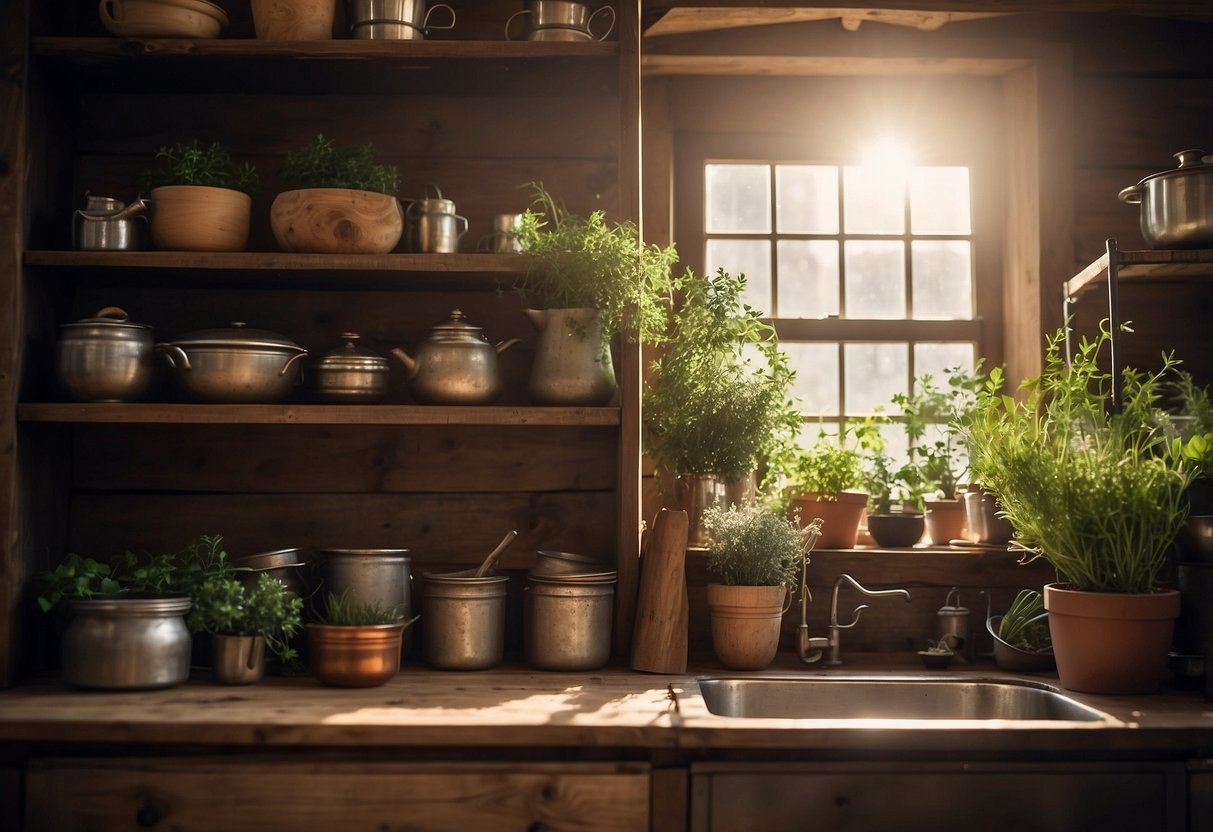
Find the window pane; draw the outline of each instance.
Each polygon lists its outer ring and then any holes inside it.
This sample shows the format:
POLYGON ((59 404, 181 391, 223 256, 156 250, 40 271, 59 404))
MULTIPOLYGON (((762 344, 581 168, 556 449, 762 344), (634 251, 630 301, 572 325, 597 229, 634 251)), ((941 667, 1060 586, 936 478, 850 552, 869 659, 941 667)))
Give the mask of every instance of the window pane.
POLYGON ((846 294, 846 318, 902 319, 906 317, 904 245, 901 241, 885 241, 851 240, 844 243, 846 294))
MULTIPOLYGON (((799 400, 802 412, 808 416, 836 416, 840 414, 839 388, 839 345, 835 343, 801 343, 780 341, 780 349, 788 355, 790 364, 797 371, 791 394, 799 400)), ((815 438, 817 430, 812 430, 811 437, 815 438)))
POLYGON ((813 318, 839 314, 839 277, 838 244, 835 240, 782 240, 777 243, 777 257, 779 281, 777 315, 786 318, 813 318))
POLYGON ((706 241, 705 266, 709 275, 722 268, 734 275, 745 275, 746 287, 742 297, 744 301, 764 313, 772 309, 772 292, 770 250, 770 243, 766 240, 710 239, 706 241))
POLYGON ((705 171, 705 220, 707 233, 767 233, 771 231, 769 165, 707 164, 705 171))
POLYGON ((967 167, 917 167, 912 170, 910 180, 911 234, 949 234, 966 235, 971 233, 969 171, 967 167))
POLYGON ((919 319, 965 320, 973 318, 971 243, 966 240, 916 240, 911 242, 913 317, 919 319))
POLYGON ((905 227, 905 182, 888 167, 861 167, 849 166, 844 169, 844 234, 903 234, 905 227))
POLYGON ((839 228, 838 211, 838 168, 831 166, 797 165, 776 165, 776 224, 778 233, 836 234, 839 228))
MULTIPOLYGON (((890 460, 890 470, 895 470, 909 461, 909 441, 903 425, 899 423, 878 426, 878 430, 885 442, 885 451, 890 460)), ((895 407, 891 406, 885 412, 893 415, 896 411, 895 407)))
POLYGON ((907 392, 909 345, 904 343, 851 343, 844 345, 845 375, 845 406, 847 414, 870 415, 879 411, 889 415, 893 412, 891 401, 894 394, 907 392))
POLYGON ((935 343, 919 342, 914 345, 914 373, 916 377, 928 373, 932 375, 937 387, 944 389, 946 385, 946 370, 958 366, 971 371, 975 363, 974 346, 970 343, 935 343))

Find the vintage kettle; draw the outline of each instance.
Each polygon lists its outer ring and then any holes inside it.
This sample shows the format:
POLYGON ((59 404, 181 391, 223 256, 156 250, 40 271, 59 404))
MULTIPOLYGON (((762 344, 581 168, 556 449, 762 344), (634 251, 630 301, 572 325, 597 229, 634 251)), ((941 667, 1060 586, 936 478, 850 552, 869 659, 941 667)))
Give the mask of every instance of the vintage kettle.
POLYGON ((430 182, 426 187, 426 196, 418 200, 404 200, 406 207, 404 212, 406 229, 405 234, 409 251, 416 253, 457 253, 460 238, 468 229, 468 221, 465 217, 458 215, 453 201, 442 197, 441 190, 430 182), (434 196, 429 196, 432 189, 434 196))
POLYGON ((480 405, 491 401, 502 391, 497 355, 521 340, 514 338, 494 344, 487 341, 480 328, 467 324, 463 311, 454 309, 448 320, 433 327, 430 336, 419 345, 415 357, 400 348, 393 349, 391 353, 405 365, 412 394, 422 403, 444 405, 480 405))
POLYGON ((119 200, 108 197, 95 196, 86 191, 86 208, 74 211, 74 222, 72 231, 73 247, 78 250, 136 250, 141 248, 139 230, 135 220, 142 219, 146 221, 147 200, 140 198, 128 205, 119 200))

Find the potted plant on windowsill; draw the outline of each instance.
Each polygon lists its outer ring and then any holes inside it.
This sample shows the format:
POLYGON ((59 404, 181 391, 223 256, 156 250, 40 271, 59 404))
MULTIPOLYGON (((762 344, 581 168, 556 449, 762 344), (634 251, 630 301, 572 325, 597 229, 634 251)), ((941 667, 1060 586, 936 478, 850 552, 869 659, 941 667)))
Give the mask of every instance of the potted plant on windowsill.
POLYGON ((787 610, 787 599, 798 577, 801 561, 820 533, 821 521, 816 519, 803 528, 777 511, 758 503, 746 503, 725 508, 715 506, 706 510, 704 519, 710 538, 706 567, 713 579, 707 586, 713 648, 721 663, 731 670, 762 670, 770 664, 778 649, 782 615, 787 610))
POLYGON ((886 548, 909 548, 923 537, 924 521, 922 506, 922 483, 919 477, 919 469, 910 462, 895 469, 882 443, 880 447, 870 452, 867 459, 867 528, 876 545, 886 548))
POLYGON ((824 549, 849 549, 856 545, 859 527, 868 499, 864 461, 866 456, 882 442, 876 422, 870 419, 857 423, 847 423, 840 426, 838 433, 832 434, 821 428, 813 445, 791 449, 779 455, 772 463, 781 492, 788 498, 789 510, 802 518, 821 518, 823 522, 817 546, 824 549))
POLYGON ((284 182, 293 188, 278 194, 271 205, 270 222, 275 239, 282 250, 288 252, 342 254, 387 254, 395 248, 404 233, 404 214, 396 194, 399 189, 399 179, 396 167, 375 162, 375 148, 371 143, 355 146, 340 145, 320 134, 309 144, 286 153, 282 173, 284 182))
POLYGON ((277 579, 266 573, 259 574, 255 581, 246 584, 237 578, 233 570, 230 574, 214 575, 201 582, 192 595, 193 606, 186 622, 192 632, 208 633, 212 636, 214 678, 220 684, 247 684, 259 681, 264 676, 267 645, 281 663, 288 664, 296 660, 297 654, 290 644, 290 639, 300 628, 303 602, 277 579))
POLYGON ((252 200, 251 194, 257 187, 258 177, 253 165, 234 163, 229 148, 217 142, 206 145, 195 140, 160 148, 155 155, 161 166, 144 174, 144 184, 151 188, 149 234, 156 249, 174 251, 244 251, 248 245, 252 200))
POLYGON ((1026 399, 1020 403, 1002 391, 1002 371, 993 370, 965 430, 974 456, 970 466, 979 480, 997 496, 1016 534, 1012 545, 1031 560, 1042 556, 1057 570, 1058 582, 1045 587, 1044 598, 1059 676, 1065 688, 1095 693, 1126 694, 1153 691, 1164 675, 1180 593, 1160 586, 1167 551, 1187 518, 1184 493, 1195 472, 1182 454, 1180 440, 1167 441, 1157 421, 1161 379, 1179 362, 1164 355, 1162 370, 1149 373, 1127 368, 1114 380, 1096 362, 1110 335, 1105 328, 1097 339, 1083 339, 1069 365, 1061 355, 1062 333, 1049 338, 1043 374, 1024 383, 1026 399), (1113 409, 1112 384, 1119 382, 1119 409, 1113 409))
POLYGON ((518 221, 515 238, 531 264, 517 287, 524 299, 543 307, 523 310, 541 334, 527 388, 528 395, 537 405, 605 405, 616 392, 616 380, 611 353, 611 340, 621 334, 632 342, 659 343, 665 336, 671 293, 670 269, 677 258, 674 248, 643 243, 633 221, 610 223, 600 209, 582 217, 565 209, 539 184, 533 184, 534 200, 518 221))
POLYGON ((801 428, 800 414, 789 394, 794 377, 786 355, 779 350, 774 329, 761 321, 760 313, 740 301, 746 279, 720 270, 713 276, 699 277, 689 270, 673 283, 677 304, 671 318, 669 336, 659 356, 651 363, 645 390, 643 412, 646 449, 655 462, 663 488, 672 487, 677 507, 688 512, 691 548, 706 546, 706 532, 702 523, 702 510, 719 501, 736 502, 754 498, 756 471, 781 449, 791 446, 801 428))

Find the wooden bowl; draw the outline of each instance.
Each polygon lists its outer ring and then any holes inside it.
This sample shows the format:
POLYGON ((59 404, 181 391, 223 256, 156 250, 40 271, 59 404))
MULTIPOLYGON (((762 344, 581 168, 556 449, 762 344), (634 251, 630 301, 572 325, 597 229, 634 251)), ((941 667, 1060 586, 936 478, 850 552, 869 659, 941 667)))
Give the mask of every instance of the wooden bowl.
POLYGON ((288 191, 278 194, 270 208, 270 224, 277 243, 285 252, 383 254, 391 252, 400 241, 403 231, 403 211, 396 197, 374 192, 333 188, 314 188, 288 191))
POLYGON ((150 193, 151 213, 149 228, 152 243, 158 250, 177 251, 245 251, 248 242, 252 200, 248 194, 232 189, 190 185, 173 185, 154 188, 150 193))

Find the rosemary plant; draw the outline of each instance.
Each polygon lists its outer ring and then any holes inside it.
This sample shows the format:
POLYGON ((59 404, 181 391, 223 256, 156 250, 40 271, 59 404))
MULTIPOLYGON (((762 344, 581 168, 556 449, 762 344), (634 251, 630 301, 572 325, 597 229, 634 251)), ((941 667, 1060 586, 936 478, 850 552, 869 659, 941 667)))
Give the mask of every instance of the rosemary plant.
POLYGON ((355 146, 342 146, 318 133, 312 144, 287 152, 283 165, 283 180, 294 188, 337 188, 367 191, 393 195, 400 189, 397 167, 374 162, 376 151, 372 143, 355 146))
POLYGON ((226 188, 252 194, 258 187, 258 176, 255 167, 247 163, 240 165, 233 161, 230 149, 217 141, 206 146, 196 140, 159 148, 155 156, 161 167, 145 172, 142 183, 149 188, 172 185, 190 185, 226 188))

